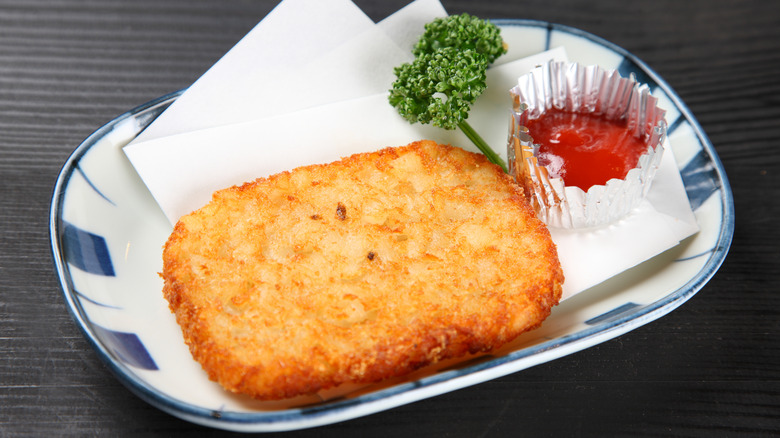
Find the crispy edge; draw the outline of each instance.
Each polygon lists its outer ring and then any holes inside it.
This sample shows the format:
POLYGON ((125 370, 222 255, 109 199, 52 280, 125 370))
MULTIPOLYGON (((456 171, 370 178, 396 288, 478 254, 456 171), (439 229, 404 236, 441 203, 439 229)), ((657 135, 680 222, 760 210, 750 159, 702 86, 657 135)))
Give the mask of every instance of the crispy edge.
MULTIPOLYGON (((385 338, 398 341, 377 346, 374 350, 346 359, 353 364, 322 379, 306 362, 305 358, 294 363, 286 363, 284 373, 255 365, 247 366, 234 361, 229 348, 220 347, 210 338, 208 324, 201 316, 201 310, 186 298, 190 292, 186 284, 174 276, 180 262, 165 257, 162 275, 164 282, 163 293, 182 330, 183 335, 193 357, 200 363, 211 379, 218 382, 229 391, 246 394, 258 399, 280 399, 312 393, 348 382, 369 383, 403 375, 443 360, 492 350, 514 339, 521 334, 540 326, 560 300, 564 277, 548 230, 536 216, 523 195, 523 189, 498 167, 488 162, 481 154, 472 154, 479 165, 492 166, 499 178, 507 180, 515 190, 512 200, 522 210, 532 228, 528 231, 539 237, 547 246, 542 252, 552 274, 547 282, 535 284, 533 289, 526 291, 527 303, 523 309, 507 312, 494 322, 497 327, 510 328, 484 332, 482 336, 475 336, 471 327, 481 323, 475 315, 474 322, 453 326, 446 321, 436 321, 407 328, 401 333, 389 333, 385 338), (266 377, 270 374, 277 376, 271 381, 266 377), (418 348, 405 348, 415 343, 418 348)), ((470 153, 458 148, 421 140, 406 146, 385 148, 375 152, 356 154, 333 163, 304 166, 308 168, 323 167, 338 163, 345 165, 372 157, 379 158, 380 166, 405 153, 434 145, 445 148, 448 153, 470 153)), ((229 188, 224 190, 247 191, 282 174, 288 174, 298 169, 288 171, 229 188)), ((187 231, 183 222, 179 220, 165 245, 165 250, 177 240, 186 238, 187 231)), ((424 158, 431 158, 427 153, 424 158)))

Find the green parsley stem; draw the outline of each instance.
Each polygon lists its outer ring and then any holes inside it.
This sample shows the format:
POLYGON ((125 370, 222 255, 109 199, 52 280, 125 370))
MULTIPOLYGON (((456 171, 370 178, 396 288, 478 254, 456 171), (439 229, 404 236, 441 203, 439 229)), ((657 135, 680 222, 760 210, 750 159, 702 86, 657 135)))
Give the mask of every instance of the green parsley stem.
POLYGON ((461 130, 491 162, 498 165, 503 169, 505 173, 508 172, 506 163, 504 161, 481 137, 465 120, 458 124, 458 126, 461 130))

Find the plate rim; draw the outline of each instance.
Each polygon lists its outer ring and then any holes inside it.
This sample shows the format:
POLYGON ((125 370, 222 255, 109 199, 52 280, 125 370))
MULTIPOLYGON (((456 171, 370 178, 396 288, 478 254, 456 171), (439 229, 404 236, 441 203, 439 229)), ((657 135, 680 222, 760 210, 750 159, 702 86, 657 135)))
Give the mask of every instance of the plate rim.
POLYGON ((162 393, 136 376, 126 365, 118 363, 92 330, 92 324, 85 316, 81 305, 74 294, 60 241, 62 216, 61 209, 70 175, 76 170, 76 164, 98 141, 110 133, 114 127, 140 113, 158 108, 157 115, 186 90, 181 90, 161 96, 119 115, 90 134, 69 156, 58 174, 52 195, 49 214, 50 249, 58 280, 69 312, 90 345, 123 385, 141 399, 169 414, 200 425, 235 431, 255 432, 303 429, 342 421, 382 411, 496 378, 585 349, 633 330, 671 312, 696 294, 715 274, 725 259, 733 239, 735 225, 733 195, 725 170, 711 142, 690 110, 670 85, 642 60, 616 44, 578 28, 540 20, 503 18, 490 20, 500 26, 518 26, 546 28, 549 35, 554 30, 576 35, 604 46, 634 63, 659 85, 681 112, 681 116, 689 123, 707 154, 720 183, 719 193, 722 208, 722 220, 715 246, 698 272, 683 285, 661 299, 643 306, 636 311, 587 329, 455 370, 445 371, 410 382, 406 382, 356 397, 307 407, 261 412, 221 412, 197 406, 162 393), (527 364, 520 359, 537 358, 535 363, 527 364), (492 372, 488 379, 478 378, 487 372, 492 372))

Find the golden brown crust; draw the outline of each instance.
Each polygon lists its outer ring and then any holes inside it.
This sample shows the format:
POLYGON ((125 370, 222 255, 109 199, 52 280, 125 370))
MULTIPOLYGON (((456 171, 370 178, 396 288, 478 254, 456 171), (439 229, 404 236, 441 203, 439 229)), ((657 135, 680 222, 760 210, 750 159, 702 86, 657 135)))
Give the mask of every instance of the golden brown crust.
POLYGON ((332 164, 307 166, 216 192, 210 204, 178 221, 164 249, 164 292, 192 353, 211 377, 229 390, 262 399, 277 399, 315 392, 347 382, 373 382, 407 373, 440 360, 493 349, 542 323, 560 298, 563 275, 549 233, 525 202, 521 188, 484 156, 423 140, 407 146, 354 155, 332 164))

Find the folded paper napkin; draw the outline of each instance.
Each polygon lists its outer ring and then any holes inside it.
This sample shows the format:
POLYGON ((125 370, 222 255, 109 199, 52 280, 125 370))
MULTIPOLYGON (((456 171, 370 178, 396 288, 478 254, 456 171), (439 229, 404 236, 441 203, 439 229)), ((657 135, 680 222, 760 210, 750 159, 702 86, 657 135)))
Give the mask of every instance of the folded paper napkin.
MULTIPOLYGON (((213 191, 304 165, 330 162, 355 153, 402 145, 424 138, 477 151, 463 133, 418 124, 412 125, 402 119, 386 100, 394 77, 393 67, 412 59, 411 50, 426 22, 447 14, 438 0, 416 0, 376 25, 349 0, 284 0, 123 150, 171 223, 208 202, 213 191), (298 29, 307 29, 305 35, 298 35, 298 29)), ((614 225, 587 231, 551 230, 565 274, 564 300, 672 247, 698 230, 672 153, 666 153, 648 197, 634 213, 614 225)), ((560 48, 514 60, 505 56, 488 71, 488 88, 471 109, 469 122, 505 160, 510 104, 508 91, 520 76, 550 59, 566 60, 565 50, 560 48)))

